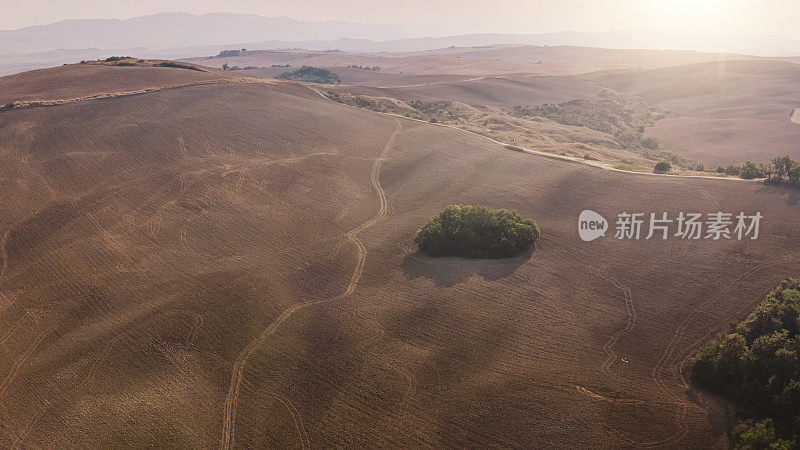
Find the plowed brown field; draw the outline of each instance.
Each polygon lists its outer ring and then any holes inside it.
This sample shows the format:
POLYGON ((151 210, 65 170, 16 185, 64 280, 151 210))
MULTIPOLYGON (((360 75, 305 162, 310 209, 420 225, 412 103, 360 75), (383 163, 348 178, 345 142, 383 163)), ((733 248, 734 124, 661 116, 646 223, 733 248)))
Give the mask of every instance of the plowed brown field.
POLYGON ((728 406, 686 386, 685 360, 696 346, 750 310, 778 281, 800 271, 798 191, 739 181, 656 177, 615 172, 513 151, 463 131, 393 117, 330 102, 303 85, 229 83, 178 88, 138 95, 0 112, 0 447, 162 447, 589 446, 724 446, 728 406), (514 208, 536 220, 544 233, 533 252, 506 260, 431 259, 415 252, 413 232, 440 209, 453 202, 514 208), (620 212, 761 212, 765 216, 758 241, 580 241, 576 217, 585 208, 611 218, 620 212))

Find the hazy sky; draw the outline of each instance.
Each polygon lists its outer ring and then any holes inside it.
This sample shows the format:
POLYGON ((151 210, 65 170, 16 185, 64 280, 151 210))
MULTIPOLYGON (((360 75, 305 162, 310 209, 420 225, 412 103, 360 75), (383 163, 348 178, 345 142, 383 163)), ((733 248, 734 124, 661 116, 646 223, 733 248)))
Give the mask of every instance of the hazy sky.
POLYGON ((170 11, 195 13, 222 12, 250 13, 268 16, 286 16, 303 20, 340 20, 369 23, 434 24, 463 25, 463 32, 491 31, 498 32, 531 33, 565 31, 602 31, 636 29, 667 30, 688 30, 718 34, 751 35, 770 35, 800 39, 800 0, 493 0, 224 0, 36 0, 32 1, 0 0, 0 29, 13 29, 73 18, 126 18, 170 11))

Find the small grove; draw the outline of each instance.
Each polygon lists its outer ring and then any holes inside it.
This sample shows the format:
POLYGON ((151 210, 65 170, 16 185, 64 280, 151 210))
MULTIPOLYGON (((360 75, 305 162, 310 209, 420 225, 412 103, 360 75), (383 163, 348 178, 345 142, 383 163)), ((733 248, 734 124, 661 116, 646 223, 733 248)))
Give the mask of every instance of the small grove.
POLYGON ((786 182, 800 187, 800 162, 793 160, 788 156, 774 158, 768 168, 767 175, 769 181, 781 183, 786 182))
POLYGON ((446 207, 442 212, 433 218, 417 232, 416 241, 420 251, 430 256, 451 256, 473 258, 497 258, 510 257, 520 253, 532 246, 541 234, 535 221, 524 218, 518 211, 505 209, 494 209, 484 206, 452 205, 446 207))
POLYGON ((341 82, 340 78, 337 74, 326 69, 310 66, 302 66, 301 68, 290 72, 284 72, 275 78, 297 81, 312 82, 322 84, 337 84, 341 82))
POLYGON ((692 359, 692 379, 700 387, 723 395, 739 408, 742 421, 735 429, 732 443, 735 448, 765 448, 800 449, 800 278, 785 280, 749 315, 742 321, 733 325, 728 333, 719 334, 699 351, 692 359))
MULTIPOLYGON (((775 183, 779 184, 786 183, 800 187, 800 162, 793 160, 788 156, 774 158, 766 165, 749 161, 742 165, 730 165, 726 167, 720 166, 716 169, 716 173, 732 176, 737 176, 744 179, 755 179, 766 178, 767 183, 775 183)), ((695 170, 704 171, 704 167, 701 165, 695 170)))

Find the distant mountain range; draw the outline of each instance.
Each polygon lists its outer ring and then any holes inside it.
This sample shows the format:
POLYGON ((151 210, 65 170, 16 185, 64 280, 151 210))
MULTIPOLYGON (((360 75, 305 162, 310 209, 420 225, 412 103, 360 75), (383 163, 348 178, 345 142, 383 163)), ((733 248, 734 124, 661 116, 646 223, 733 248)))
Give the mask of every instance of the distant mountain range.
POLYGON ((767 56, 800 56, 800 42, 771 37, 745 37, 706 35, 697 33, 646 31, 626 31, 591 33, 571 32, 536 34, 502 34, 498 33, 443 36, 449 32, 458 32, 456 28, 369 24, 330 21, 324 22, 300 21, 282 17, 219 13, 198 16, 184 13, 164 13, 123 20, 107 19, 72 20, 0 32, 0 75, 84 59, 92 59, 125 53, 134 56, 157 58, 176 58, 209 55, 226 48, 268 49, 273 48, 304 48, 312 50, 338 49, 344 51, 371 52, 395 52, 418 51, 455 46, 463 47, 496 44, 573 45, 608 48, 675 49, 749 54, 767 56))
POLYGON ((0 54, 44 52, 57 49, 75 49, 94 48, 115 49, 144 47, 152 50, 273 40, 279 41, 335 40, 345 38, 384 40, 413 37, 404 27, 391 25, 372 25, 343 22, 317 22, 299 21, 284 17, 266 17, 254 15, 219 13, 198 16, 184 13, 164 13, 122 20, 110 19, 68 20, 46 25, 28 27, 9 31, 0 31, 0 54))

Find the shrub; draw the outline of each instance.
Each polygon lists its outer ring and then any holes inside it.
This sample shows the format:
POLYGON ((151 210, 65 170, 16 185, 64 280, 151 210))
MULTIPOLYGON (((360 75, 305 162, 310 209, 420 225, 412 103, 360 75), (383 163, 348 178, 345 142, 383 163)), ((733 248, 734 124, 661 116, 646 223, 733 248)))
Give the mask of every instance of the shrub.
POLYGON ((800 162, 791 161, 792 162, 788 170, 787 176, 788 176, 790 182, 796 184, 800 184, 800 162))
POLYGON ((725 173, 726 175, 735 176, 739 176, 741 172, 741 167, 736 165, 730 165, 725 169, 725 173))
MULTIPOLYGON (((527 106, 515 106, 510 112, 513 116, 522 117, 530 117, 534 116, 543 117, 562 124, 576 126, 581 126, 605 133, 611 134, 630 133, 622 139, 621 145, 640 146, 642 142, 641 134, 644 130, 644 125, 652 124, 656 111, 648 106, 640 99, 631 97, 623 98, 614 93, 606 92, 607 98, 599 102, 590 102, 583 100, 572 100, 564 103, 527 106)), ((656 140, 649 140, 648 145, 657 145, 656 140)))
POLYGON ((759 422, 748 421, 737 426, 734 432, 734 438, 733 447, 737 449, 761 449, 790 450, 797 447, 797 442, 778 438, 772 419, 765 419, 759 422))
POLYGON ((532 246, 540 235, 540 231, 534 220, 526 219, 517 211, 504 209, 494 209, 484 206, 452 205, 447 207, 417 232, 416 242, 422 252, 432 256, 453 256, 473 258, 500 258, 513 256, 532 246))
POLYGON ((655 166, 654 172, 657 173, 666 173, 670 171, 671 169, 671 165, 670 163, 665 161, 660 161, 662 162, 658 162, 655 166))
POLYGON ((653 138, 649 137, 651 138, 643 138, 641 141, 641 146, 648 149, 655 150, 659 148, 659 143, 657 139, 653 138))
POLYGON ((744 179, 750 179, 763 178, 767 176, 767 171, 763 164, 757 164, 753 162, 747 161, 741 168, 739 176, 744 179))

